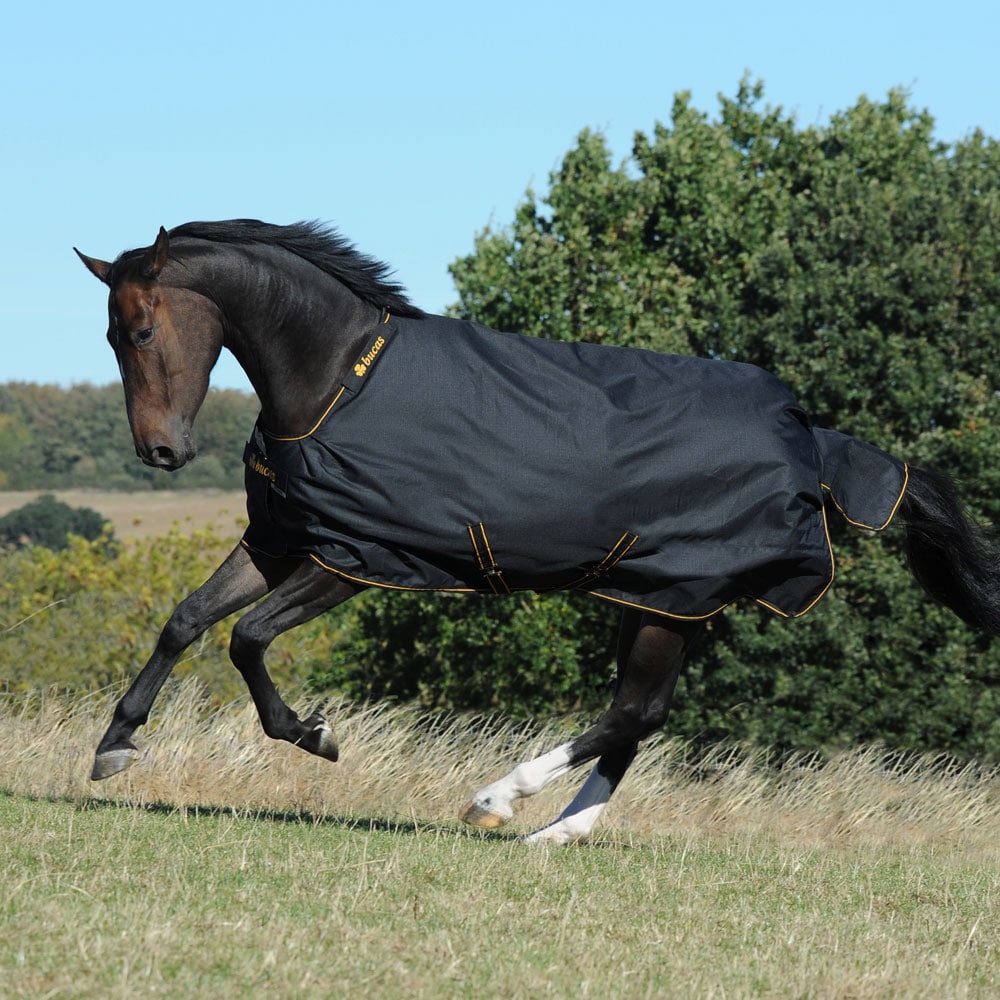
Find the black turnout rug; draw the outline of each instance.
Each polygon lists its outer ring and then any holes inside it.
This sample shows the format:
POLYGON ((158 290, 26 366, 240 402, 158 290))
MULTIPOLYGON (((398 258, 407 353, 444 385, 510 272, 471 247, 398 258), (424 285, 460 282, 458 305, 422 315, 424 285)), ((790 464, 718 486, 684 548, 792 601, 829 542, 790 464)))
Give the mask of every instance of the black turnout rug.
POLYGON ((589 344, 533 339, 442 317, 385 318, 317 426, 304 438, 274 438, 259 422, 245 451, 249 522, 243 544, 272 556, 299 554, 344 577, 385 588, 497 592, 577 588, 616 602, 680 618, 704 618, 745 596, 786 617, 803 614, 824 594, 834 574, 826 520, 827 498, 855 525, 881 530, 892 520, 906 486, 906 465, 885 453, 837 432, 813 427, 794 397, 775 377, 754 366, 589 344))

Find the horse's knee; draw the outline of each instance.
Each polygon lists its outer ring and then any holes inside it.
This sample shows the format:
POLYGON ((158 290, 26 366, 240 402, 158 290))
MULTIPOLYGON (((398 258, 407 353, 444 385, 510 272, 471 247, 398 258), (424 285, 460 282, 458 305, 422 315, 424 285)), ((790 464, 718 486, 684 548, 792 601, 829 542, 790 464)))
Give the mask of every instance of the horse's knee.
POLYGON ((179 655, 185 649, 206 630, 206 626, 194 608, 190 598, 186 598, 174 610, 160 634, 160 643, 165 652, 179 655))
POLYGON ((241 618, 234 626, 231 634, 229 651, 230 657, 235 666, 240 669, 241 665, 260 656, 265 648, 265 644, 249 618, 241 618))

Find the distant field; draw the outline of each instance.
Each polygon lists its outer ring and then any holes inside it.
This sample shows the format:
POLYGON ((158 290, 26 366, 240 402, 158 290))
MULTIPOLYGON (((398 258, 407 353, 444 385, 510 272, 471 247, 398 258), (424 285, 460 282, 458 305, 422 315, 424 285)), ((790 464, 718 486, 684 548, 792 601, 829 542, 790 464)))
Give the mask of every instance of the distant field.
POLYGON ((243 491, 226 491, 214 489, 130 492, 80 490, 0 492, 0 516, 29 502, 43 493, 50 493, 71 507, 87 507, 99 512, 112 523, 117 538, 143 538, 162 535, 176 523, 183 528, 192 530, 212 525, 221 536, 240 536, 245 519, 245 501, 243 491))

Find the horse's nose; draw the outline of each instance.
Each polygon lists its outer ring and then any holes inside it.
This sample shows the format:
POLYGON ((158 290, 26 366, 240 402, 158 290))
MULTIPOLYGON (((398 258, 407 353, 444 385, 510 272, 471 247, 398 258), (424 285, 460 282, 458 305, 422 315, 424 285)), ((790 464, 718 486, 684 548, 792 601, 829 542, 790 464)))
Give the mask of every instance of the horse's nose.
POLYGON ((194 458, 197 452, 194 442, 188 432, 181 430, 176 436, 168 433, 156 433, 147 437, 137 434, 135 438, 137 455, 146 465, 168 471, 174 471, 181 468, 194 458))

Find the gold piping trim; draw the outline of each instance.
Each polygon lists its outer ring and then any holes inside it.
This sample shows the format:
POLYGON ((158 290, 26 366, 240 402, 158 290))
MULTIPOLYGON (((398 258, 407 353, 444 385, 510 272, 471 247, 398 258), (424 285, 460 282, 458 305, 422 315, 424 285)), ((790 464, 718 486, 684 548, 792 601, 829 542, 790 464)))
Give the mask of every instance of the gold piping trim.
POLYGON ((684 615, 668 612, 645 605, 593 591, 584 591, 589 595, 615 604, 648 612, 672 619, 686 621, 704 621, 724 610, 728 605, 724 604, 713 611, 702 615, 684 615))
MULTIPOLYGON (((345 391, 346 387, 342 385, 330 403, 316 422, 306 434, 291 436, 284 436, 274 435, 264 432, 266 436, 272 440, 278 441, 289 442, 300 441, 312 436, 324 422, 345 391)), ((391 313, 387 311, 384 319, 381 325, 386 325, 389 321, 391 317, 391 313)))
MULTIPOLYGON (((825 508, 822 512, 824 532, 830 563, 830 575, 825 585, 807 607, 793 614, 787 612, 760 598, 752 598, 756 603, 782 618, 795 619, 808 613, 826 594, 834 582, 836 574, 835 558, 831 542, 825 508)), ((594 591, 585 591, 592 596, 621 605, 657 614, 672 619, 686 621, 705 621, 732 605, 735 601, 724 603, 714 610, 703 615, 684 615, 670 612, 607 595, 594 591)))
POLYGON ((406 592, 437 592, 460 593, 476 593, 475 588, 463 587, 413 587, 382 583, 351 575, 342 570, 327 564, 314 554, 310 553, 309 558, 323 569, 336 575, 353 582, 388 590, 406 592))
POLYGON ((265 436, 276 441, 291 442, 304 440, 312 435, 318 430, 341 397, 345 391, 346 387, 342 385, 324 412, 310 430, 304 434, 293 436, 284 436, 274 435, 264 431, 265 436))
POLYGON ((836 563, 832 544, 830 539, 827 515, 824 507, 822 514, 825 537, 830 560, 830 575, 826 584, 810 604, 803 609, 793 614, 788 613, 764 600, 757 598, 753 598, 757 603, 781 617, 788 619, 795 619, 806 614, 826 595, 833 583, 836 575, 836 563))
POLYGON ((829 498, 844 519, 851 525, 855 527, 878 532, 884 530, 894 519, 907 490, 909 478, 909 469, 908 464, 904 463, 904 480, 899 494, 886 521, 881 526, 876 527, 853 520, 848 516, 835 497, 830 486, 824 482, 820 484, 827 494, 829 498))

